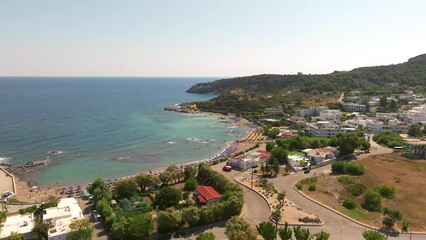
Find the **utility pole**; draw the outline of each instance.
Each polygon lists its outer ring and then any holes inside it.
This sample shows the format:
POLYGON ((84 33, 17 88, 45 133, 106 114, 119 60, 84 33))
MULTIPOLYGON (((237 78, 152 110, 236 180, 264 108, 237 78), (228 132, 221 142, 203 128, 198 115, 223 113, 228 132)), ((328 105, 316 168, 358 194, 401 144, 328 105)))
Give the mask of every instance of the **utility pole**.
POLYGON ((251 189, 253 189, 253 180, 254 170, 254 166, 252 166, 252 170, 251 179, 251 189))

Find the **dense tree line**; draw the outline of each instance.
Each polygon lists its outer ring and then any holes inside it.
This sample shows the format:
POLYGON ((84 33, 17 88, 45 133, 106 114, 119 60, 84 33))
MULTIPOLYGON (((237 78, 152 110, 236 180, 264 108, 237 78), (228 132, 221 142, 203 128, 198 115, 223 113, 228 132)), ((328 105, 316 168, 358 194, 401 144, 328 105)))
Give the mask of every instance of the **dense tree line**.
POLYGON ((404 142, 402 138, 398 133, 390 131, 382 131, 384 132, 377 133, 373 136, 373 140, 376 142, 381 145, 384 145, 391 148, 398 146, 403 146, 404 144, 404 142))

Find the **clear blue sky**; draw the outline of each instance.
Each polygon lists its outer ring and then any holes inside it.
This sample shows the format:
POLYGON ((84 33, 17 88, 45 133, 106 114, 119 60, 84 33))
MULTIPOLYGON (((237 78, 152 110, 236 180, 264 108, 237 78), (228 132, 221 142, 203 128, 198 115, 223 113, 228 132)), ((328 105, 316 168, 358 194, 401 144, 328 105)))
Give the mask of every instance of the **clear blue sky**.
POLYGON ((203 1, 167 0, 144 1, 74 0, 36 0, 0 0, 0 76, 237 76, 267 73, 288 74, 299 73, 327 73, 336 70, 350 70, 360 66, 383 65, 404 62, 409 58, 426 52, 426 0, 391 0, 325 1, 279 0, 275 1, 245 0, 238 1, 226 0, 203 1))

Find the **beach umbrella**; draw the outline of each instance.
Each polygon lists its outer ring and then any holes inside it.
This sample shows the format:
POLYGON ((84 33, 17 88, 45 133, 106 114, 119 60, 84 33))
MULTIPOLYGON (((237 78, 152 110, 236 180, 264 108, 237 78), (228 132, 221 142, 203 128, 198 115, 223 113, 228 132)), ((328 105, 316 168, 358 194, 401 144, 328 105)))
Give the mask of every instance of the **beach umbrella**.
POLYGON ((61 190, 60 195, 64 195, 64 191, 62 191, 61 190))
POLYGON ((69 193, 70 194, 74 194, 74 190, 70 190, 69 193))
POLYGON ((67 189, 64 187, 61 189, 65 191, 67 189))

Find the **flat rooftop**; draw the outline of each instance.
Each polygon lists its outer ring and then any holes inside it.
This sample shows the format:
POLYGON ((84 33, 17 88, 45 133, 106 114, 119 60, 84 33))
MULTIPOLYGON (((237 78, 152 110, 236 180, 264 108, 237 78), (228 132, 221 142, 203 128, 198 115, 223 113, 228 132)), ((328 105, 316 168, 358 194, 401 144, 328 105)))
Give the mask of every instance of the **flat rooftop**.
POLYGON ((8 216, 6 220, 3 224, 3 226, 0 232, 0 239, 6 238, 10 236, 11 232, 16 232, 24 234, 27 233, 31 232, 34 226, 34 223, 32 214, 28 214, 22 215, 18 214, 20 215, 12 215, 8 216))

